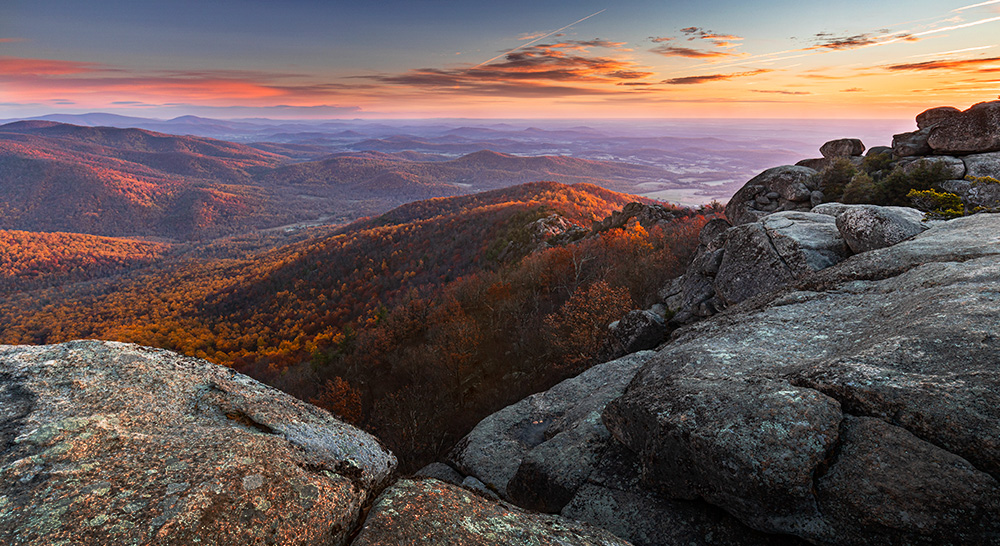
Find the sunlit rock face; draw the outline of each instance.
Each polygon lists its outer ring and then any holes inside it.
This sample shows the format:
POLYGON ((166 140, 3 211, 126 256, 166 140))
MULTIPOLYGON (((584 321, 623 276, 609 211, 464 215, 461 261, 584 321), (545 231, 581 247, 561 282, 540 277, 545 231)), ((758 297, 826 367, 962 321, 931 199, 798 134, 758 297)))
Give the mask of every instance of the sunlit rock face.
POLYGON ((112 342, 81 341, 41 347, 0 346, 0 536, 4 544, 191 544, 199 542, 221 545, 266 544, 345 544, 364 508, 386 484, 397 462, 375 437, 336 420, 330 414, 226 368, 166 351, 112 342))

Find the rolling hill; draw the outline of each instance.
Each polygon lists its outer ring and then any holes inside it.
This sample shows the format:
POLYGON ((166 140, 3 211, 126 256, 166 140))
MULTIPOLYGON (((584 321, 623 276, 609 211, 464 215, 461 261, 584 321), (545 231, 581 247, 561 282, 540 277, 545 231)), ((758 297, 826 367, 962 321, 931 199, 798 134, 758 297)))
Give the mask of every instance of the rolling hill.
POLYGON ((314 155, 314 149, 285 145, 249 146, 201 137, 166 135, 145 130, 77 126, 47 121, 23 121, 0 126, 0 229, 74 232, 108 236, 155 236, 183 240, 197 240, 325 218, 343 222, 378 213, 410 201, 490 190, 538 180, 551 180, 567 183, 588 182, 615 189, 664 174, 658 168, 561 157, 521 157, 484 150, 451 160, 425 154, 364 152, 334 155, 320 160, 296 162, 295 158, 314 155))

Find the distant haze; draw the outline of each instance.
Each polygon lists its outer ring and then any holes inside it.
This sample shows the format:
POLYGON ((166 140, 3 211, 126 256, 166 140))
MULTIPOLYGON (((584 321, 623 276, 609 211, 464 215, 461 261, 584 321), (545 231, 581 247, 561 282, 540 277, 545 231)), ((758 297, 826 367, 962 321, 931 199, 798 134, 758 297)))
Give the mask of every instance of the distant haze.
MULTIPOLYGON (((444 183, 454 191, 473 192, 534 180, 592 181, 611 189, 684 205, 699 205, 715 200, 725 202, 744 183, 764 169, 819 156, 818 148, 826 141, 838 138, 860 138, 868 147, 891 144, 892 134, 915 129, 913 120, 786 120, 724 119, 700 120, 488 120, 450 119, 400 120, 224 120, 187 116, 170 120, 118 116, 102 112, 81 115, 55 114, 40 119, 93 127, 106 126, 143 129, 177 135, 193 135, 248 144, 263 152, 277 154, 293 162, 324 160, 333 157, 356 157, 380 165, 401 160, 421 162, 447 161, 485 150, 501 154, 524 157, 559 156, 621 165, 624 170, 612 172, 596 163, 585 169, 582 163, 570 171, 525 165, 525 171, 500 176, 485 156, 477 156, 477 167, 494 173, 486 178, 464 180, 452 174, 437 180, 431 172, 445 173, 439 169, 394 167, 389 171, 417 177, 426 192, 428 183, 444 183), (391 158, 364 153, 393 154, 391 158)), ((327 163, 324 172, 345 168, 347 164, 327 163)), ((400 180, 382 178, 382 184, 398 184, 400 180)), ((510 169, 516 163, 508 160, 502 169, 510 169)), ((374 189, 375 179, 364 187, 374 189)), ((392 202, 400 195, 396 189, 392 202)))

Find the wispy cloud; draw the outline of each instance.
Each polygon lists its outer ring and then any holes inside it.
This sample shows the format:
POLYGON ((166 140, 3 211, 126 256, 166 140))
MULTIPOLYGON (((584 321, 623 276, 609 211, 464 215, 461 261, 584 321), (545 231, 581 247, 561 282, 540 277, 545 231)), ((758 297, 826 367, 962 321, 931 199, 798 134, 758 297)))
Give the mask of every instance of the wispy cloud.
POLYGON ((865 90, 861 88, 856 87, 845 89, 844 89, 839 92, 847 93, 851 93, 864 92, 865 90))
MULTIPOLYGON (((981 50, 990 49, 998 46, 996 45, 981 46, 941 52, 914 55, 906 57, 907 58, 938 57, 981 50)), ((1000 0, 996 1, 1000 2, 1000 0)))
POLYGON ((957 71, 972 70, 980 72, 1000 72, 1000 57, 993 57, 989 58, 956 60, 937 60, 914 63, 908 63, 885 66, 884 69, 892 71, 918 71, 941 70, 957 71))
POLYGON ((28 41, 26 39, 22 38, 15 38, 11 37, 13 38, 0 38, 0 43, 15 43, 28 41))
POLYGON ((668 44, 662 44, 649 50, 660 55, 671 57, 702 58, 715 58, 734 57, 739 54, 726 51, 712 50, 702 50, 686 47, 668 44))
POLYGON ((661 83, 672 85, 687 85, 698 84, 735 79, 736 78, 754 76, 773 71, 768 69, 757 69, 757 70, 735 73, 692 76, 681 77, 665 80, 661 83))
POLYGON ((87 63, 48 59, 37 59, 0 56, 0 76, 30 75, 39 76, 46 76, 78 74, 110 70, 95 63, 87 63))
POLYGON ((698 27, 688 27, 681 29, 681 32, 687 36, 688 41, 693 41, 697 39, 707 40, 719 47, 733 47, 733 42, 742 41, 744 38, 735 35, 718 33, 698 27))
POLYGON ((33 59, 0 56, 0 87, 9 96, 41 97, 48 96, 72 96, 79 103, 84 95, 91 100, 99 96, 142 101, 159 101, 168 97, 189 101, 232 101, 261 99, 314 100, 329 97, 342 87, 361 88, 368 84, 337 84, 305 83, 302 75, 283 73, 225 70, 172 70, 144 72, 106 65, 54 59, 33 59))
POLYGON ((792 95, 811 95, 811 92, 801 91, 775 90, 757 90, 755 89, 750 92, 759 93, 771 94, 792 95))
POLYGON ((678 57, 708 59, 714 59, 745 56, 747 54, 738 52, 732 50, 738 47, 743 38, 735 35, 718 33, 692 26, 680 30, 683 38, 657 36, 648 38, 654 43, 660 44, 650 50, 651 52, 668 57, 678 57), (700 40, 708 42, 709 49, 694 48, 675 44, 678 39, 685 39, 689 42, 700 40))
POLYGON ((517 96, 548 96, 590 94, 608 92, 595 88, 592 84, 613 84, 638 80, 653 75, 630 60, 590 54, 589 49, 594 47, 616 49, 624 43, 601 40, 571 41, 555 44, 540 44, 507 54, 503 60, 485 65, 444 69, 436 68, 423 68, 400 74, 372 76, 368 78, 384 83, 454 93, 489 94, 495 93, 517 96))
POLYGON ((830 33, 817 33, 814 37, 816 41, 814 45, 803 48, 802 51, 819 50, 848 50, 904 40, 909 41, 919 41, 918 37, 908 33, 889 34, 889 29, 883 29, 879 31, 843 36, 837 36, 830 33))

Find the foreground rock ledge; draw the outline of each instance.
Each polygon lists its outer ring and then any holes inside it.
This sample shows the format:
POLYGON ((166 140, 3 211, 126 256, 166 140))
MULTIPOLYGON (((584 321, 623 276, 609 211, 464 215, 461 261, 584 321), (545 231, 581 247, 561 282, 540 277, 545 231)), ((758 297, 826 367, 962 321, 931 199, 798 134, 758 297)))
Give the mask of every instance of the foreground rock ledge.
POLYGON ((224 367, 165 351, 112 342, 81 341, 42 347, 0 346, 0 544, 194 544, 345 544, 363 509, 385 485, 397 462, 375 437, 336 420, 328 413, 224 367))

